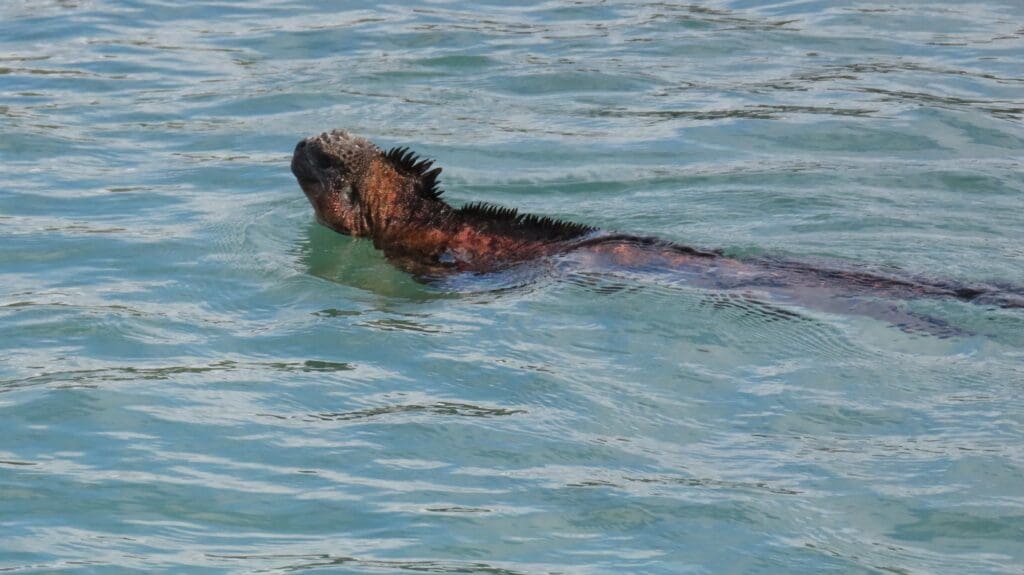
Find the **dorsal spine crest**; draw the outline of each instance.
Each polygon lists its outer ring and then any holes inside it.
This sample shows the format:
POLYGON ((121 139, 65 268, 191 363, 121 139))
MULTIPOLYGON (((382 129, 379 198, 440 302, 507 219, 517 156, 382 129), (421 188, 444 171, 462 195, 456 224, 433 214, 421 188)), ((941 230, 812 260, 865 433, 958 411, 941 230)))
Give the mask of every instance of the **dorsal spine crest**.
POLYGON ((416 190, 419 196, 428 199, 436 200, 440 198, 443 192, 437 179, 442 171, 440 167, 432 169, 434 161, 421 158, 407 147, 394 147, 387 151, 384 155, 394 168, 403 174, 418 179, 416 190))

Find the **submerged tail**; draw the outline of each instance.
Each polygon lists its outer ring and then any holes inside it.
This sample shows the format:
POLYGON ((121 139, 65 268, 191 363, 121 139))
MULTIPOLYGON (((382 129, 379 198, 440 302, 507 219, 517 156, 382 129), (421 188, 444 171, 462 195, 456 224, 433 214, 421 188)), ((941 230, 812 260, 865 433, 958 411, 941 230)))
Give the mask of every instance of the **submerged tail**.
POLYGON ((703 251, 656 239, 623 235, 595 235, 573 244, 574 248, 596 256, 598 260, 584 260, 593 265, 608 264, 625 269, 666 272, 695 287, 741 293, 751 301, 762 302, 762 308, 779 309, 768 302, 786 303, 833 313, 868 316, 888 322, 905 331, 947 337, 969 333, 941 319, 907 309, 907 300, 930 299, 947 299, 1000 308, 1024 308, 1024 287, 986 284, 967 284, 897 276, 843 268, 834 264, 819 264, 771 258, 734 259, 717 252, 703 251))
POLYGON ((766 259, 757 261, 777 275, 790 276, 791 285, 810 284, 838 295, 859 296, 871 296, 898 299, 941 298, 954 299, 975 304, 1004 308, 1024 308, 1024 288, 1013 286, 985 284, 962 284, 951 282, 912 278, 902 278, 855 270, 819 267, 805 263, 766 259))

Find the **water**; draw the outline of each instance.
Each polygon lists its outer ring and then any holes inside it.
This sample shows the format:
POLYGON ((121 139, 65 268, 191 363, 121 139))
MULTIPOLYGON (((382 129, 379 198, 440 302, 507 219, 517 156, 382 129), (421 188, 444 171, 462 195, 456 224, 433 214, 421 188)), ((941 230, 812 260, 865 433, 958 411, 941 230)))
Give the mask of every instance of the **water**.
POLYGON ((1024 559, 1024 315, 955 302, 893 302, 941 318, 972 334, 945 339, 909 334, 877 320, 790 307, 800 318, 773 318, 730 296, 643 275, 571 274, 510 287, 490 278, 462 278, 456 288, 421 285, 390 266, 371 246, 321 229, 287 168, 297 139, 336 126, 439 159, 450 202, 487 201, 739 255, 838 261, 877 270, 961 281, 1024 284, 1024 34, 1020 1, 968 2, 549 2, 528 4, 433 2, 416 6, 333 3, 124 0, 4 1, 0 11, 0 568, 16 572, 649 573, 1022 573, 1024 559))

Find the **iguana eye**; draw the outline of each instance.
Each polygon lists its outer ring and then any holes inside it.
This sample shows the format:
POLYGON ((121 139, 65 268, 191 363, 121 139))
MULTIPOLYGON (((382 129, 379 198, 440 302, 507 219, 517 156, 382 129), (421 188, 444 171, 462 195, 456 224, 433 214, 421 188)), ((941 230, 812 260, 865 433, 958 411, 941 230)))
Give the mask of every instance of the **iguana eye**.
POLYGON ((325 170, 331 167, 334 163, 332 157, 318 148, 313 148, 312 154, 315 165, 319 168, 325 170))

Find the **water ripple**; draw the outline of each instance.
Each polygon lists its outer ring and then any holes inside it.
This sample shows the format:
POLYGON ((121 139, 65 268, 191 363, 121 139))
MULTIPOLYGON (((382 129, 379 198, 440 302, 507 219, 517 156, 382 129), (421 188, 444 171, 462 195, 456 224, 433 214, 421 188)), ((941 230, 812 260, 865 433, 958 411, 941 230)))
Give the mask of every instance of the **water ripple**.
POLYGON ((894 275, 1022 286, 1023 31, 1017 2, 656 1, 402 4, 116 0, 9 0, 0 4, 0 524, 0 570, 31 571, 574 573, 784 572, 1018 573, 1022 555, 1024 320, 1017 311, 946 302, 900 302, 902 312, 937 318, 958 330, 951 338, 909 333, 872 318, 820 312, 758 294, 702 288, 665 274, 575 269, 568 260, 425 285, 395 269, 368 243, 342 237, 316 225, 286 166, 298 137, 343 126, 385 145, 408 145, 440 161, 451 202, 486 201, 746 257, 838 262, 894 275))

